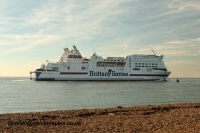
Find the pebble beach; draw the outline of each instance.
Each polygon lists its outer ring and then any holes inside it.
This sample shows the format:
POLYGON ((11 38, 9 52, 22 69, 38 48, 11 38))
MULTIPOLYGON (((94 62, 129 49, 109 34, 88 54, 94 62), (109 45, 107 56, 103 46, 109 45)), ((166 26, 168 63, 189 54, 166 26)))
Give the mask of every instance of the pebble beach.
POLYGON ((32 133, 30 132, 38 133, 42 133, 46 132, 51 133, 86 132, 84 133, 97 132, 116 132, 145 133, 143 132, 150 133, 154 132, 157 133, 165 132, 178 133, 183 133, 194 132, 192 133, 200 132, 200 103, 182 103, 180 104, 173 104, 153 105, 143 106, 125 107, 119 106, 115 108, 108 108, 88 109, 70 110, 66 110, 43 112, 17 113, 3 114, 0 115, 0 132, 5 133, 32 133))

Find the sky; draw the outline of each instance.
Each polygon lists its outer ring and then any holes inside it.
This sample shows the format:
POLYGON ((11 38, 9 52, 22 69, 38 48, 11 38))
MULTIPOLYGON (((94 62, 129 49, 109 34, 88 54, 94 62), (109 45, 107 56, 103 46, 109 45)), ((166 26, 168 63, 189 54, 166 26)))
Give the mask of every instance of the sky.
POLYGON ((105 57, 110 56, 124 56, 134 54, 152 54, 151 48, 159 55, 164 54, 164 61, 168 70, 172 72, 170 76, 175 78, 188 77, 200 78, 200 0, 111 0, 13 0, 0 0, 0 68, 0 76, 29 76, 29 72, 33 71, 48 60, 51 62, 58 62, 63 52, 63 48, 67 48, 72 49, 74 44, 79 50, 83 57, 90 57, 93 53, 95 48, 97 55, 105 57))

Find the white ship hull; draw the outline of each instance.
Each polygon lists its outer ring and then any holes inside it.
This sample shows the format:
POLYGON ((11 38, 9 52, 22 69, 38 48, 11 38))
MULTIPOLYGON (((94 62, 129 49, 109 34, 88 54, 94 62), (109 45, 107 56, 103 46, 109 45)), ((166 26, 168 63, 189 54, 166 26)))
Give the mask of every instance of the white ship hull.
POLYGON ((74 45, 74 50, 70 51, 66 49, 59 62, 55 63, 51 63, 43 64, 40 68, 35 70, 36 71, 30 73, 31 75, 31 79, 38 81, 141 81, 166 80, 168 76, 169 76, 171 72, 167 71, 163 61, 162 62, 163 56, 151 55, 141 55, 135 54, 126 56, 126 58, 122 57, 108 57, 104 59, 101 57, 96 55, 96 53, 89 59, 84 59, 74 45), (31 74, 36 74, 34 75, 31 74))
POLYGON ((62 72, 51 72, 45 71, 47 72, 38 72, 38 76, 31 78, 32 79, 39 81, 52 81, 56 80, 60 81, 64 80, 69 81, 121 81, 135 81, 146 80, 144 81, 151 80, 149 81, 158 80, 166 80, 170 73, 171 72, 167 72, 158 74, 154 73, 144 74, 135 74, 131 73, 126 76, 112 76, 112 73, 109 77, 107 76, 91 76, 89 72, 87 73, 88 72, 80 73, 82 72, 77 72, 62 74, 62 72))

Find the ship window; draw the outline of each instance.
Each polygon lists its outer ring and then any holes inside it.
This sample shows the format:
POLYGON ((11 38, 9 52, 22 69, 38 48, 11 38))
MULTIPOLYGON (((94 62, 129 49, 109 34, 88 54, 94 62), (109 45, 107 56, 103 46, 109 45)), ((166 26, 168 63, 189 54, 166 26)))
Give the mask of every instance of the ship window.
POLYGON ((119 59, 118 61, 120 61, 119 59))
POLYGON ((58 71, 58 67, 52 67, 53 72, 54 71, 58 71))
POLYGON ((112 61, 114 60, 109 60, 112 61))
POLYGON ((116 61, 115 59, 114 61, 116 61))
POLYGON ((85 70, 85 67, 81 67, 82 70, 85 70))

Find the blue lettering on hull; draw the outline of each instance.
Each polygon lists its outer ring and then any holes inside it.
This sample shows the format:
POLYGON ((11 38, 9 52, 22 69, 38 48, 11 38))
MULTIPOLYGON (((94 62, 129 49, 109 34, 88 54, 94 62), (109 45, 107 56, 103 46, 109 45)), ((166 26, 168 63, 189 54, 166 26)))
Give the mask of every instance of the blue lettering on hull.
POLYGON ((95 71, 97 72, 93 71, 89 71, 89 76, 108 76, 106 77, 115 76, 128 76, 128 73, 116 73, 116 72, 111 70, 110 68, 108 71, 109 72, 105 72, 95 71))

